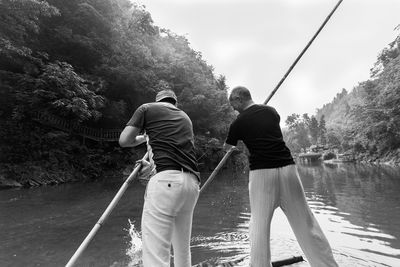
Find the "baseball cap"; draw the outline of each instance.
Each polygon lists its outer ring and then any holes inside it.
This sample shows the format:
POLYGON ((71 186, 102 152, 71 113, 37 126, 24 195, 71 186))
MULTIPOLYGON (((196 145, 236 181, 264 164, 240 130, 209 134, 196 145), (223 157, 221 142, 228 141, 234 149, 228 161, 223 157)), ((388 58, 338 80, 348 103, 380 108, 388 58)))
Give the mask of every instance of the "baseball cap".
POLYGON ((177 98, 174 92, 173 91, 168 89, 169 90, 163 90, 157 93, 156 98, 156 102, 158 102, 162 100, 163 99, 167 98, 171 98, 175 100, 175 102, 177 102, 177 98))

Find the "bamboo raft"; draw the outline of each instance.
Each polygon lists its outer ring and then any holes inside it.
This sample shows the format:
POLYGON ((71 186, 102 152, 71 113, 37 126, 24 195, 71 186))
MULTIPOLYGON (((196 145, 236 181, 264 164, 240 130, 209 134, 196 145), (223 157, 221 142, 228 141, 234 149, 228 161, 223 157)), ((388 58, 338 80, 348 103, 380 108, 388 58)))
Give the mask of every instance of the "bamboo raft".
MULTIPOLYGON (((206 261, 199 263, 191 267, 227 267, 236 266, 250 256, 248 255, 244 256, 234 260, 228 261, 223 261, 219 262, 219 261, 214 262, 206 261)), ((303 257, 301 256, 294 256, 290 258, 273 261, 272 264, 273 267, 278 267, 285 266, 304 261, 303 257)))

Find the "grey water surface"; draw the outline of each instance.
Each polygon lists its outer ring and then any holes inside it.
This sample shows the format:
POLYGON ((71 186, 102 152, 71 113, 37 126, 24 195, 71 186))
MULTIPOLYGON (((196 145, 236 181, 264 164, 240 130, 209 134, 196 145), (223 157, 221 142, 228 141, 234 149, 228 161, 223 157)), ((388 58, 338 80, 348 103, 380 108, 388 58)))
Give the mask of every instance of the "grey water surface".
MULTIPOLYGON (((345 164, 330 164, 318 163, 298 166, 308 202, 330 243, 339 266, 400 266, 400 168, 381 165, 345 164)), ((78 183, 27 189, 14 189, 0 191, 0 266, 64 266, 97 221, 124 181, 122 177, 87 183, 78 183)), ((250 214, 246 173, 233 173, 224 169, 200 196, 194 215, 192 241, 192 264, 219 259, 228 260, 248 255, 249 251, 248 229, 250 214)), ((143 201, 144 187, 135 181, 128 189, 106 223, 99 231, 79 260, 77 266, 131 266, 131 260, 127 252, 131 242, 131 237, 128 232, 131 220, 139 230, 143 201)), ((303 255, 282 211, 278 209, 273 217, 271 239, 273 260, 303 255)), ((306 261, 291 266, 309 266, 306 261)), ((247 258, 240 266, 249 265, 247 258)), ((203 182, 209 174, 202 174, 203 182)))

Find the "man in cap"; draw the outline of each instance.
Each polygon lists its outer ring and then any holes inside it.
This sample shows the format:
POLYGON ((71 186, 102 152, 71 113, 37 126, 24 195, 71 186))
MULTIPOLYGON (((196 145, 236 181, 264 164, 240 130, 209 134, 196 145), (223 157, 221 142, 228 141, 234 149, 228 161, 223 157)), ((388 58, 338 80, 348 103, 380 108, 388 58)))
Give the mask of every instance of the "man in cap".
POLYGON ((250 267, 264 267, 271 266, 270 243, 270 229, 272 217, 275 209, 279 206, 284 211, 299 243, 311 266, 320 267, 338 267, 333 257, 330 245, 313 215, 307 203, 301 182, 292 156, 283 139, 280 127, 280 116, 273 107, 255 104, 248 89, 242 86, 233 88, 229 98, 231 106, 240 113, 236 120, 231 124, 224 148, 228 150, 237 145, 238 140, 242 140, 250 152, 249 161, 250 165, 249 182, 249 192, 251 213, 250 230, 250 243, 251 247, 250 258, 250 267))
POLYGON ((134 113, 120 136, 119 142, 122 147, 133 147, 146 141, 146 136, 138 134, 144 130, 148 138, 152 151, 157 173, 152 177, 147 185, 141 223, 142 235, 143 266, 148 267, 156 267, 170 266, 170 249, 172 244, 174 252, 174 267, 186 267, 191 266, 190 242, 192 223, 193 211, 199 195, 200 176, 198 171, 194 148, 194 139, 192 123, 188 115, 177 107, 177 98, 173 90, 162 90, 156 96, 156 102, 141 105, 134 113))

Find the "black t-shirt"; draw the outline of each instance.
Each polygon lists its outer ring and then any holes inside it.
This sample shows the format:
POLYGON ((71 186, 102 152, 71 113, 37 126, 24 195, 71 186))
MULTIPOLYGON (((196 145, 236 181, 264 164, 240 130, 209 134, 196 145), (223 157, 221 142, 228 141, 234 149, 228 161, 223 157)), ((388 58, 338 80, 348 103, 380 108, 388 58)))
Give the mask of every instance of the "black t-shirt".
POLYGON ((277 168, 292 164, 294 164, 290 151, 285 144, 279 124, 280 120, 280 116, 275 109, 269 106, 261 105, 253 105, 241 112, 235 121, 231 124, 226 142, 227 144, 236 146, 239 139, 244 142, 250 153, 249 161, 251 170, 270 168, 277 168))
POLYGON ((194 147, 194 139, 192 123, 187 114, 172 104, 165 102, 156 102, 141 105, 135 112, 127 125, 136 127, 145 130, 149 138, 149 143, 154 154, 153 159, 156 165, 157 173, 164 170, 177 169, 181 168, 195 174, 200 181, 194 147))

